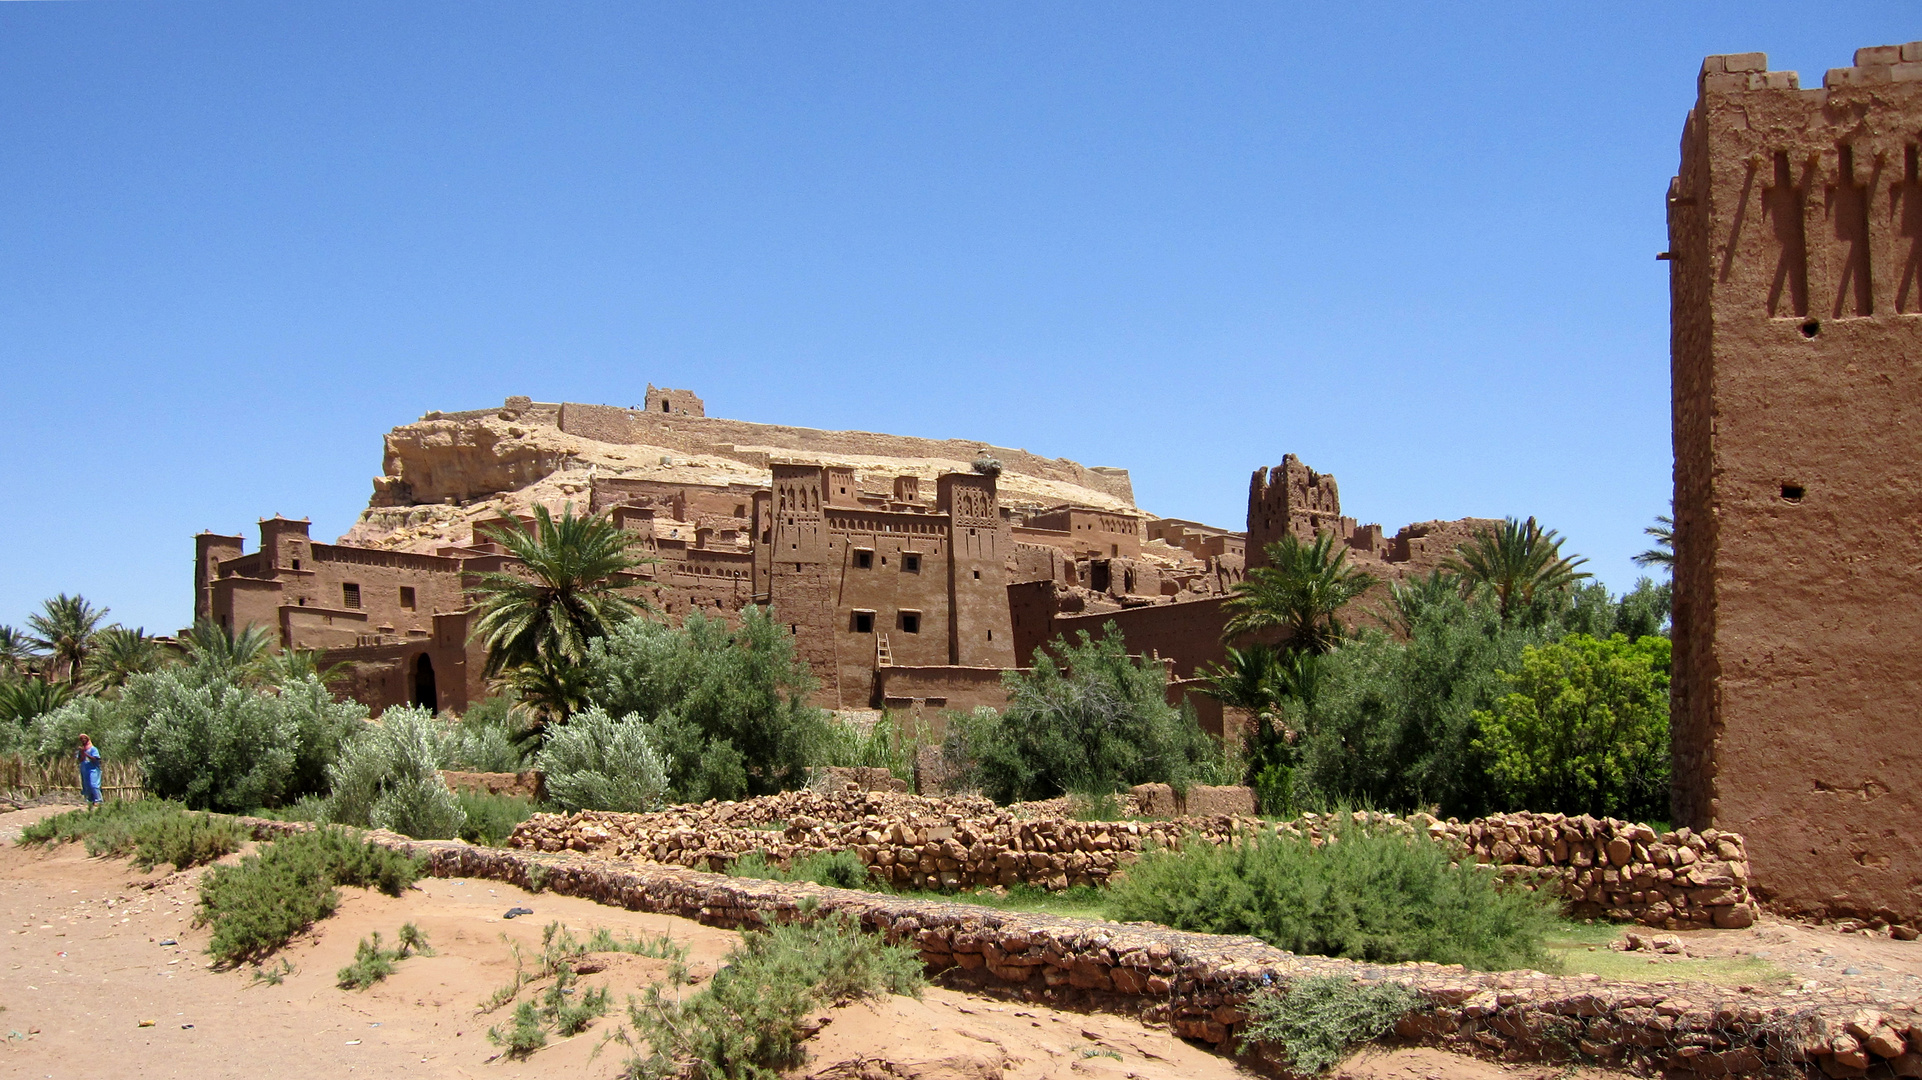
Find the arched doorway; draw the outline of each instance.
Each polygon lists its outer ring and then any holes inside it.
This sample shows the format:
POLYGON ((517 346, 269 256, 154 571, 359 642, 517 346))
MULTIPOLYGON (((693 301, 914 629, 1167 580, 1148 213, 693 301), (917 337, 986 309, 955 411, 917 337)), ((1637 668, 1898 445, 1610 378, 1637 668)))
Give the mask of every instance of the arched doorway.
POLYGON ((438 699, 435 675, 430 656, 426 652, 418 655, 415 666, 413 704, 431 710, 437 710, 438 699))

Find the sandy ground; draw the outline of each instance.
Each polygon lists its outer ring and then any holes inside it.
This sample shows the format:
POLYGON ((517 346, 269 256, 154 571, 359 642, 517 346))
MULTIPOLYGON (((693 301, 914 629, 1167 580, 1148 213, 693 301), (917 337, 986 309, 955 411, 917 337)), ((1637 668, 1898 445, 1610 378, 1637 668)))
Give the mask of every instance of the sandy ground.
POLYGON ((1754 927, 1738 931, 1695 931, 1673 935, 1681 938, 1688 955, 1702 957, 1751 957, 1786 970, 1798 980, 1797 988, 1845 987, 1868 990, 1887 1000, 1922 999, 1922 941, 1898 941, 1885 934, 1844 933, 1827 926, 1814 926, 1764 916, 1754 927))
MULTIPOLYGON (((277 986, 254 981, 250 970, 212 971, 203 952, 208 932, 190 925, 199 872, 141 874, 121 860, 87 858, 82 847, 22 848, 13 842, 24 824, 65 808, 45 807, 0 816, 0 1066, 0 1078, 343 1077, 375 1074, 430 1077, 619 1076, 629 1051, 611 1039, 625 1013, 620 1007, 576 1038, 556 1040, 524 1062, 506 1059, 485 1035, 509 1010, 480 1015, 485 998, 513 977, 512 940, 533 958, 544 925, 557 920, 583 937, 598 927, 641 938, 665 934, 685 947, 696 986, 710 976, 738 935, 674 917, 636 913, 479 880, 426 878, 399 899, 348 888, 339 912, 283 951, 296 970, 277 986), (362 938, 378 929, 388 940, 410 920, 424 932, 437 954, 403 959, 396 974, 363 993, 338 989, 334 978, 362 938), (533 917, 502 918, 515 905, 534 909, 533 917)), ((832 1009, 796 1077, 848 1080, 1221 1080, 1250 1076, 1230 1061, 1126 1017, 1067 1013, 931 987, 920 1000, 898 997, 832 1009)), ((1550 1068, 1508 1068, 1427 1048, 1362 1052, 1336 1073, 1351 1080, 1547 1080, 1571 1074, 1550 1068)), ((611 987, 616 1003, 665 977, 666 962, 632 955, 595 954, 607 966, 582 982, 611 987)))

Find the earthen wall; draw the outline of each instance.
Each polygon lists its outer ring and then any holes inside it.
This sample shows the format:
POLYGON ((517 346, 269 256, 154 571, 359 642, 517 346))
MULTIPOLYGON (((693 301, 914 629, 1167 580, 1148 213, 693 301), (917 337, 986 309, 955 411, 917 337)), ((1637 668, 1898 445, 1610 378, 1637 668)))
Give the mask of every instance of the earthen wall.
POLYGON ((1676 484, 1675 814, 1682 824, 1738 830, 1748 837, 1757 894, 1784 911, 1913 919, 1922 913, 1922 806, 1911 795, 1922 761, 1922 564, 1913 557, 1922 460, 1904 433, 1922 429, 1922 175, 1922 43, 1860 50, 1854 66, 1830 71, 1821 89, 1801 89, 1793 72, 1769 72, 1761 53, 1711 57, 1703 64, 1696 105, 1684 126, 1681 168, 1669 191, 1676 484))

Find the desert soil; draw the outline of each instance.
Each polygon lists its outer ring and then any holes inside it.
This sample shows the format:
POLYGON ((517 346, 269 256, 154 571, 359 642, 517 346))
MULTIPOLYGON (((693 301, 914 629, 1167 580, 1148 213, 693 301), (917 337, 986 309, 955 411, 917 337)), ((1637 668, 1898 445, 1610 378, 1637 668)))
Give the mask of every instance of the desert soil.
MULTIPOLYGON (((14 843, 22 826, 65 807, 42 807, 0 815, 0 919, 6 927, 0 958, 0 1077, 125 1078, 400 1075, 429 1077, 619 1076, 629 1052, 614 1036, 625 1013, 619 1008, 577 1037, 556 1040, 524 1062, 507 1059, 485 1036, 489 1026, 505 1024, 508 1008, 482 1016, 481 1003, 515 972, 510 941, 535 958, 544 925, 557 921, 584 937, 598 927, 639 938, 666 934, 686 949, 697 987, 711 975, 739 935, 675 917, 637 913, 479 880, 425 878, 399 899, 347 888, 338 912, 283 950, 295 970, 278 986, 255 981, 250 970, 218 971, 207 966, 205 929, 191 926, 199 871, 141 873, 122 860, 89 858, 79 845, 26 849, 14 843), (395 975, 363 992, 341 991, 334 979, 361 939, 378 930, 389 942, 406 921, 422 929, 436 953, 402 960, 395 975), (532 917, 503 918, 515 906, 533 908, 532 917)), ((830 1009, 797 1077, 844 1080, 1222 1080, 1251 1075, 1226 1059, 1126 1017, 1077 1014, 930 987, 920 1000, 899 997, 830 1009)), ((1338 1072, 1351 1080, 1541 1080, 1569 1075, 1564 1069, 1508 1068, 1431 1049, 1365 1050, 1338 1072)), ((596 954, 607 966, 582 982, 609 985, 616 1003, 665 978, 666 962, 625 954, 596 954)))

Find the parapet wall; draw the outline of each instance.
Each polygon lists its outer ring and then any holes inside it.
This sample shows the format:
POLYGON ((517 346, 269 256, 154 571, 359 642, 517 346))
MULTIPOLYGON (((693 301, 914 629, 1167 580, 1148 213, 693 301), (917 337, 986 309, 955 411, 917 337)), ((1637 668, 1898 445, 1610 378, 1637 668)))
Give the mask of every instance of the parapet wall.
MULTIPOLYGON (((1433 963, 1381 965, 1291 954, 1249 938, 1188 933, 1150 926, 1029 914, 794 883, 735 878, 670 866, 636 866, 585 857, 476 847, 457 841, 414 841, 374 832, 375 842, 425 858, 434 876, 481 878, 719 926, 745 928, 839 914, 894 942, 914 944, 927 966, 950 984, 1069 1009, 1130 1014, 1230 1054, 1246 1053, 1277 1067, 1278 1047, 1242 1045, 1250 996, 1315 976, 1401 983, 1416 991, 1421 1003, 1397 1020, 1394 1034, 1408 1040, 1513 1062, 1581 1059, 1637 1069, 1714 1076, 1780 1074, 1811 1062, 1833 1077, 1864 1077, 1872 1065, 1894 1076, 1922 1077, 1922 1023, 1913 1006, 1876 1008, 1865 998, 1837 992, 1782 995, 1702 984, 1602 982, 1597 976, 1556 977, 1536 972, 1477 973, 1433 963)), ((308 825, 254 819, 257 838, 276 836, 308 825)))
MULTIPOLYGON (((569 815, 537 814, 517 827, 507 843, 512 848, 550 852, 575 851, 640 863, 657 863, 720 871, 751 851, 782 865, 822 853, 852 851, 875 879, 900 889, 948 890, 1021 884, 1052 890, 1104 884, 1148 850, 1199 841, 1218 844, 1268 831, 1323 839, 1335 819, 1311 814, 1280 824, 1245 815, 1219 814, 1144 821, 1082 821, 1060 816, 1029 817, 978 798, 937 799, 887 793, 801 791, 731 803, 681 807, 653 814, 585 812, 569 815)), ((1425 833, 1530 888, 1550 888, 1579 916, 1600 917, 1669 929, 1748 927, 1755 917, 1742 838, 1734 834, 1682 831, 1658 834, 1649 826, 1609 819, 1513 813, 1466 823, 1360 814, 1373 827, 1425 833)))

